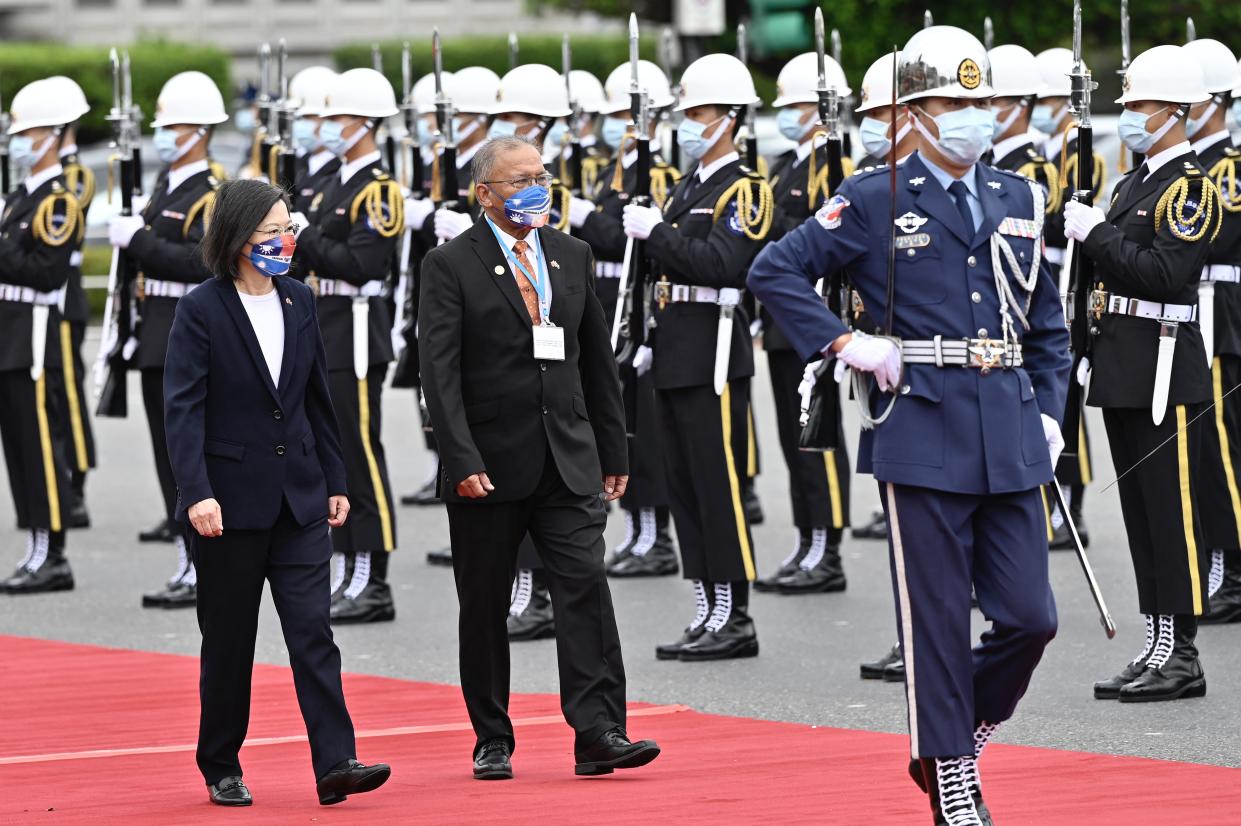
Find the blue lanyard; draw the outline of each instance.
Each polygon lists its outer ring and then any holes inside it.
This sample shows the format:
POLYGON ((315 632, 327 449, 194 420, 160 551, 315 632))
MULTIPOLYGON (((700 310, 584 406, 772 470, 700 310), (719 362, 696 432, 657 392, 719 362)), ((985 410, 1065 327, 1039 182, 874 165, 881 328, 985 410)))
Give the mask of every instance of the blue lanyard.
POLYGON ((531 233, 534 240, 534 247, 539 263, 538 278, 531 274, 520 262, 505 242, 498 229, 488 216, 487 221, 506 256, 513 266, 524 274, 534 288, 538 297, 541 317, 543 325, 552 326, 550 320, 550 284, 547 272, 546 258, 543 254, 539 240, 537 230, 531 233))

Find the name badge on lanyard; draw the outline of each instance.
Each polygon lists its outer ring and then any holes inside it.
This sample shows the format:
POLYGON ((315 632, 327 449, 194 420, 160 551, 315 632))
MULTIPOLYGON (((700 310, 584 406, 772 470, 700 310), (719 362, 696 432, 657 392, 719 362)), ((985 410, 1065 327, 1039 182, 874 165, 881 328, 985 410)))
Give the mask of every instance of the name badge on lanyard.
POLYGON ((491 227, 501 248, 514 269, 522 272, 535 290, 538 297, 541 324, 532 327, 533 345, 533 356, 536 360, 561 361, 565 360, 564 329, 554 325, 550 319, 551 287, 544 256, 537 232, 532 235, 539 264, 537 273, 528 272, 502 238, 498 230, 488 217, 488 223, 491 227))

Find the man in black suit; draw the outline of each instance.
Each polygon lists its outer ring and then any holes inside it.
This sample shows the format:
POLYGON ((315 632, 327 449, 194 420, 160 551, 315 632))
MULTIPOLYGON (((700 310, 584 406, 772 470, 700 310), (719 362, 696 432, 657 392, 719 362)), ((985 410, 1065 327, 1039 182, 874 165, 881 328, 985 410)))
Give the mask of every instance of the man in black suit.
POLYGON ((511 779, 512 725, 508 715, 509 657, 506 621, 519 541, 529 532, 542 558, 555 609, 563 712, 575 732, 576 774, 593 775, 647 764, 660 753, 653 741, 630 742, 625 732, 625 681, 618 633, 603 565, 605 513, 600 491, 610 500, 621 497, 628 481, 623 406, 607 324, 591 286, 593 260, 587 244, 543 227, 550 212, 549 176, 533 143, 517 136, 489 140, 474 157, 475 194, 485 216, 457 238, 429 252, 424 262, 419 312, 421 380, 441 451, 440 492, 447 506, 460 611, 461 687, 476 735, 474 777, 481 779, 511 779))

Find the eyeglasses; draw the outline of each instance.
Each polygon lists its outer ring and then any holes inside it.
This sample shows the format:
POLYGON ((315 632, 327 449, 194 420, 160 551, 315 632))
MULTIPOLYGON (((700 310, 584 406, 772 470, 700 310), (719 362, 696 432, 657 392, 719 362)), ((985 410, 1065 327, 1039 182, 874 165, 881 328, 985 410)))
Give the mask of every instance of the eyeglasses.
POLYGON ((547 187, 553 182, 553 176, 546 172, 538 176, 521 178, 507 180, 483 181, 485 185, 508 184, 518 191, 532 186, 540 186, 547 187))
POLYGON ((267 239, 273 239, 283 234, 297 234, 300 228, 299 224, 291 223, 283 228, 272 226, 265 228, 256 230, 254 234, 267 239))

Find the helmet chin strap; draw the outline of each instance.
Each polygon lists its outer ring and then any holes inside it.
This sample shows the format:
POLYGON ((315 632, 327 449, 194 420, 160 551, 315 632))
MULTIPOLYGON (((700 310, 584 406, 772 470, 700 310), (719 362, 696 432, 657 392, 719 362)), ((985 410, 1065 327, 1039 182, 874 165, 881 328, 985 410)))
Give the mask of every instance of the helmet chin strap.
POLYGON ((63 131, 63 127, 55 127, 52 132, 43 142, 43 147, 37 151, 33 165, 37 165, 56 144, 59 137, 63 131))
POLYGON ((999 123, 1002 128, 1001 134, 1007 131, 1016 121, 1020 114, 1028 105, 1027 100, 1020 100, 1010 107, 1010 113, 1003 118, 999 123))
POLYGON ((173 159, 173 162, 180 160, 198 143, 206 133, 206 127, 200 127, 194 131, 191 138, 185 142, 185 144, 179 146, 176 154, 173 159))
POLYGON ((1189 124, 1191 119, 1186 119, 1186 126, 1187 138, 1192 138, 1204 129, 1212 117, 1219 109, 1222 102, 1220 95, 1213 95, 1210 104, 1199 119, 1195 119, 1198 125, 1197 129, 1191 133, 1189 124))
POLYGON ((346 154, 357 145, 366 134, 371 131, 373 124, 369 119, 363 119, 361 127, 347 140, 343 148, 342 155, 346 154))
POLYGON ((1174 106, 1170 105, 1164 109, 1173 108, 1172 114, 1167 119, 1153 134, 1152 146, 1157 143, 1170 132, 1177 122, 1181 121, 1187 113, 1187 107, 1178 104, 1174 106))

